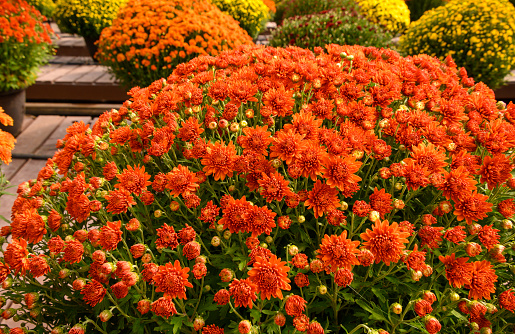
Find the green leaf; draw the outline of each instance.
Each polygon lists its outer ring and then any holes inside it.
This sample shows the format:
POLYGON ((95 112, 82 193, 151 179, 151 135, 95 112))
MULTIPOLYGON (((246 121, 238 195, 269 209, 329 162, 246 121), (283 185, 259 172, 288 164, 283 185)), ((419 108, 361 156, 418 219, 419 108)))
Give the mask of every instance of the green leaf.
POLYGON ((372 302, 369 303, 373 305, 372 306, 368 305, 365 301, 361 300, 356 300, 356 303, 360 306, 365 310, 370 313, 369 319, 374 320, 383 321, 387 321, 387 319, 381 314, 382 312, 383 311, 372 302))
POLYGON ((171 325, 173 325, 173 334, 178 333, 183 324, 184 319, 185 321, 184 317, 172 317, 172 319, 170 322, 171 325))
POLYGON ((372 291, 379 299, 382 303, 386 303, 386 298, 380 289, 379 289, 372 287, 372 291))

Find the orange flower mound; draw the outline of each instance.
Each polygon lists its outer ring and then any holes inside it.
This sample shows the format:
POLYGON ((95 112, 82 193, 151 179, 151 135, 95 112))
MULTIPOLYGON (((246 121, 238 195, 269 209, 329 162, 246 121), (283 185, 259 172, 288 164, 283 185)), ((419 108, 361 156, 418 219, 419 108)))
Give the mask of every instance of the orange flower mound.
MULTIPOLYGON (((178 328, 205 333, 233 332, 243 319, 242 331, 265 332, 277 323, 283 332, 362 332, 365 323, 370 332, 422 332, 424 323, 431 332, 459 333, 468 322, 486 332, 503 332, 515 304, 511 285, 515 280, 513 261, 515 178, 511 177, 515 148, 515 105, 496 102, 494 91, 470 78, 449 59, 443 62, 425 55, 404 58, 392 50, 331 45, 314 50, 244 46, 213 56, 203 55, 177 66, 168 77, 130 90, 128 100, 117 110, 106 111, 93 126, 78 122, 68 128, 53 157, 44 163, 36 178, 18 185, 9 225, 0 229, 1 249, 5 250, 0 260, 0 295, 19 301, 1 315, 37 325, 44 321, 57 331, 83 324, 107 332, 117 331, 120 323, 137 330, 171 332, 178 328), (34 309, 23 303, 26 292, 40 292, 34 309), (37 310, 53 310, 38 315, 37 310)), ((144 35, 147 22, 176 20, 162 14, 177 2, 158 2, 165 10, 147 11, 131 41, 134 45, 152 38, 144 35)), ((172 30, 183 29, 191 21, 177 19, 172 30)), ((142 0, 132 6, 156 8, 142 0)), ((199 22, 199 18, 185 5, 183 9, 199 22)), ((151 68, 137 61, 150 74, 151 68)), ((182 44, 179 34, 173 41, 182 44)))
MULTIPOLYGON (((5 164, 9 164, 12 160, 12 151, 16 142, 16 140, 13 135, 7 132, 0 130, 0 160, 4 162, 5 164)), ((11 117, 5 113, 2 107, 0 107, 0 124, 7 126, 13 126, 13 121, 11 117)))
POLYGON ((136 86, 145 86, 160 78, 165 77, 179 64, 201 55, 215 55, 243 44, 252 44, 252 39, 230 15, 224 13, 209 1, 197 0, 182 1, 178 0, 131 0, 120 11, 110 27, 103 30, 98 45, 99 49, 98 58, 101 63, 110 67, 114 74, 126 87, 136 86))

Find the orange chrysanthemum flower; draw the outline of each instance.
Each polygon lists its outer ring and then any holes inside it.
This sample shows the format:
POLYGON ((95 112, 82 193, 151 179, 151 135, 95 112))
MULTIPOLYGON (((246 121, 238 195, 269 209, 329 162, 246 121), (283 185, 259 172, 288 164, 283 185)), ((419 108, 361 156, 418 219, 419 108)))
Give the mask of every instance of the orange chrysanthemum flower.
POLYGON ((63 250, 64 252, 63 261, 68 262, 72 263, 71 264, 75 263, 79 263, 82 259, 84 252, 84 248, 83 244, 79 241, 75 239, 73 239, 65 242, 66 245, 63 250))
POLYGON ((183 196, 195 193, 199 186, 198 181, 199 181, 196 173, 190 171, 188 167, 179 164, 170 171, 166 176, 167 183, 166 184, 166 188, 170 190, 170 194, 174 197, 183 196))
POLYGON ((291 131, 279 130, 281 131, 276 132, 273 138, 274 142, 270 148, 270 158, 276 157, 286 162, 287 165, 291 164, 294 159, 299 159, 301 151, 306 144, 303 140, 304 135, 291 131))
POLYGON ((353 265, 359 265, 360 263, 357 256, 361 251, 357 249, 361 242, 347 239, 347 232, 345 229, 340 236, 334 235, 330 236, 326 234, 322 240, 322 242, 318 251, 317 257, 323 261, 326 267, 330 267, 333 272, 340 268, 345 268, 351 270, 353 265))
POLYGON ((306 144, 300 151, 299 157, 295 160, 295 164, 300 168, 301 174, 304 177, 310 177, 313 181, 317 180, 317 176, 322 174, 323 168, 323 162, 328 155, 326 151, 317 143, 314 141, 307 141, 306 144))
POLYGON ((190 117, 185 121, 183 121, 180 128, 179 129, 179 133, 176 137, 184 141, 193 141, 198 138, 204 131, 205 130, 201 128, 197 118, 195 117, 190 117))
POLYGON ((152 302, 151 307, 151 311, 155 314, 162 317, 167 318, 178 313, 177 312, 175 305, 172 300, 173 299, 169 296, 164 296, 152 302))
POLYGON ((369 196, 370 203, 369 203, 373 210, 378 211, 383 219, 384 215, 388 213, 392 210, 392 198, 391 194, 385 192, 385 188, 378 190, 375 186, 373 194, 369 196))
POLYGON ((241 199, 235 199, 231 198, 223 210, 223 215, 218 224, 222 224, 224 229, 228 228, 231 233, 236 233, 240 232, 249 231, 248 226, 247 227, 248 222, 246 218, 252 207, 250 203, 246 199, 244 195, 241 199))
POLYGON ((487 217, 487 213, 492 211, 493 203, 486 202, 489 197, 486 195, 480 194, 475 191, 465 196, 460 200, 455 203, 455 211, 453 212, 457 217, 458 221, 466 220, 467 224, 471 224, 475 221, 477 221, 487 217))
POLYGON ((85 300, 87 304, 93 307, 102 301, 107 291, 99 281, 93 279, 83 287, 80 293, 84 295, 83 299, 85 300))
POLYGON ((121 221, 117 221, 115 222, 107 222, 105 226, 101 227, 100 232, 99 241, 99 245, 106 250, 109 251, 116 249, 119 242, 121 241, 123 232, 121 230, 121 221))
POLYGON ((257 298, 256 294, 257 290, 257 286, 249 279, 245 279, 237 280, 239 279, 234 279, 229 286, 229 294, 233 297, 236 307, 242 306, 244 307, 253 308, 253 303, 257 298))
POLYGON ((335 188, 333 188, 319 180, 318 179, 313 188, 308 194, 308 198, 303 205, 308 206, 308 209, 313 209, 314 215, 316 217, 321 217, 325 213, 329 212, 341 206, 338 196, 338 190, 335 188))
POLYGON ((151 177, 148 173, 145 172, 145 166, 140 167, 139 165, 135 167, 127 166, 127 169, 124 169, 121 174, 117 175, 119 183, 115 185, 116 188, 125 189, 131 193, 139 196, 143 193, 152 182, 149 181, 151 177))
POLYGON ((445 151, 442 147, 436 146, 431 143, 427 144, 421 143, 417 146, 412 147, 411 157, 421 166, 425 167, 431 173, 439 173, 443 171, 443 167, 448 165, 445 161, 447 158, 445 151))
POLYGON ((304 140, 316 140, 317 138, 318 132, 323 122, 323 119, 317 119, 311 112, 302 110, 298 113, 295 113, 292 117, 292 124, 285 124, 283 128, 285 132, 286 131, 292 130, 299 134, 304 135, 304 140))
POLYGON ((9 133, 4 131, 0 131, 0 160, 4 162, 5 164, 9 164, 12 160, 12 151, 16 142, 16 140, 13 135, 9 133))
POLYGON ((288 186, 290 181, 285 180, 282 174, 274 170, 269 176, 262 172, 262 179, 258 180, 260 194, 265 198, 268 203, 269 203, 275 200, 280 202, 285 196, 287 197, 291 195, 292 193, 288 186))
POLYGON ((427 268, 427 264, 425 263, 426 257, 426 252, 424 251, 420 251, 418 250, 418 246, 416 243, 412 251, 408 254, 404 260, 403 260, 406 265, 408 270, 412 269, 416 271, 422 271, 427 268))
POLYGON ((170 226, 165 223, 161 227, 156 230, 158 238, 155 243, 158 250, 160 249, 167 248, 175 249, 179 244, 178 235, 173 227, 174 226, 170 226))
POLYGON ((457 288, 461 288, 464 284, 468 284, 472 281, 473 264, 467 262, 469 258, 468 257, 456 258, 454 252, 450 255, 446 256, 439 256, 440 262, 444 263, 446 272, 446 277, 450 285, 457 288))
POLYGON ((455 201, 459 200, 467 195, 476 189, 476 182, 470 175, 467 169, 463 166, 459 166, 459 167, 450 171, 451 172, 444 171, 444 175, 445 181, 438 189, 443 191, 443 195, 448 199, 452 199, 455 201))
POLYGON ((284 117, 291 115, 293 112, 293 106, 295 105, 295 101, 290 90, 286 91, 283 85, 280 85, 277 89, 273 88, 269 89, 263 96, 262 101, 267 108, 268 106, 271 110, 273 116, 284 117))
POLYGON ((108 200, 108 204, 106 210, 111 213, 116 214, 127 212, 128 208, 136 204, 136 202, 129 191, 124 188, 120 188, 122 189, 112 191, 104 198, 108 200))
POLYGON ((507 157, 503 154, 498 154, 493 157, 485 156, 479 173, 481 176, 480 182, 482 183, 486 182, 490 190, 508 180, 511 176, 512 165, 507 157))
POLYGON ((234 170, 234 164, 237 158, 236 149, 233 143, 231 141, 226 147, 225 143, 217 142, 215 143, 210 143, 208 147, 208 153, 202 158, 201 163, 205 166, 203 170, 206 174, 206 176, 210 175, 214 175, 215 181, 224 180, 226 176, 232 177, 234 170))
POLYGON ((497 276, 493 267, 489 260, 479 261, 473 262, 472 275, 470 283, 465 284, 465 288, 470 289, 468 298, 479 299, 484 298, 488 300, 490 299, 490 294, 495 292, 495 284, 494 284, 497 280, 497 276))
POLYGON ((291 288, 289 284, 290 280, 287 274, 290 269, 290 267, 286 265, 286 261, 282 261, 276 255, 272 254, 269 258, 257 256, 252 268, 248 273, 249 278, 257 287, 257 292, 259 292, 262 300, 272 297, 282 299, 283 297, 282 290, 287 290, 288 292, 291 288))
POLYGON ((478 237, 481 242, 488 250, 492 249, 495 245, 499 244, 500 235, 498 234, 499 230, 494 228, 492 228, 493 224, 489 225, 486 225, 481 228, 481 230, 477 233, 478 237))
POLYGON ((244 149, 244 153, 250 152, 250 153, 268 156, 267 149, 272 141, 271 132, 267 131, 268 126, 264 125, 266 126, 261 127, 257 126, 255 128, 249 127, 243 129, 244 135, 238 137, 238 144, 244 149))
POLYGON ((337 187, 345 197, 349 197, 359 189, 358 183, 362 179, 353 173, 358 172, 362 164, 361 162, 356 160, 353 156, 349 155, 348 157, 342 158, 335 156, 326 157, 324 160, 324 167, 322 171, 322 176, 327 179, 326 183, 332 187, 337 187))
POLYGON ((272 232, 272 230, 276 225, 274 218, 277 214, 265 206, 266 207, 259 207, 255 205, 251 206, 246 215, 245 219, 247 222, 246 227, 248 232, 252 232, 252 237, 256 237, 264 233, 268 235, 272 232))
POLYGON ((409 232, 403 232, 396 222, 395 222, 390 225, 387 220, 381 221, 379 220, 373 225, 372 230, 368 229, 359 236, 365 241, 363 244, 365 248, 371 251, 375 258, 375 263, 382 261, 389 266, 391 262, 398 262, 405 248, 405 244, 408 243, 407 237, 409 236, 409 232))
POLYGON ((4 253, 4 258, 5 262, 16 274, 21 273, 21 275, 25 275, 26 272, 29 268, 28 252, 27 248, 27 244, 26 240, 22 238, 18 238, 13 240, 7 247, 4 253))
POLYGON ((172 298, 186 299, 186 287, 192 288, 193 286, 188 280, 189 275, 188 273, 190 269, 189 267, 182 268, 179 261, 175 260, 174 264, 170 263, 171 262, 167 263, 163 266, 159 266, 157 273, 154 274, 153 279, 157 288, 155 292, 163 292, 172 298))

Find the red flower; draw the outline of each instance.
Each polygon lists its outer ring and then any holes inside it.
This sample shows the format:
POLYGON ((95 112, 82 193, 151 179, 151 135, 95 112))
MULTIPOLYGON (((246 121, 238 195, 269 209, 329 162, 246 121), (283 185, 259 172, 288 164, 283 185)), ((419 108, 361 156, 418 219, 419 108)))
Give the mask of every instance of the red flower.
POLYGON ((63 261, 69 262, 73 264, 74 263, 79 263, 82 259, 83 254, 84 252, 84 248, 83 244, 79 241, 74 239, 65 242, 66 246, 65 246, 63 251, 64 251, 63 261))
POLYGON ((233 297, 236 307, 241 306, 250 308, 254 307, 252 303, 257 299, 256 293, 258 287, 249 279, 241 279, 243 280, 234 279, 229 286, 229 294, 233 297))
MULTIPOLYGON (((47 274, 51 269, 50 265, 48 264, 46 258, 45 260, 45 255, 37 255, 39 256, 34 256, 29 259, 29 268, 30 272, 33 276, 34 277, 39 277, 47 274)), ((1 280, 1 272, 0 274, 0 282, 1 280)))
POLYGON ((215 325, 207 325, 202 328, 202 334, 224 334, 224 329, 219 327, 215 325))
POLYGON ((309 277, 305 274, 298 272, 294 279, 295 284, 300 288, 306 287, 309 286, 309 277))
POLYGON ((115 185, 116 188, 125 189, 130 192, 138 196, 142 194, 151 183, 149 180, 152 177, 147 173, 145 171, 145 166, 140 167, 139 165, 135 167, 127 166, 127 169, 124 169, 121 174, 117 175, 119 183, 115 185))
POLYGON ((479 299, 484 298, 490 300, 490 293, 495 293, 495 284, 494 284, 497 280, 497 275, 496 275, 492 265, 488 260, 479 261, 473 262, 472 277, 470 283, 465 284, 465 288, 470 289, 468 298, 479 299))
POLYGON ((155 314, 162 317, 167 318, 173 315, 177 314, 177 309, 176 311, 175 305, 172 300, 172 297, 165 295, 166 296, 162 297, 151 303, 151 311, 155 314))
POLYGON ((456 226, 454 227, 449 229, 445 232, 444 237, 446 239, 456 244, 457 244, 464 241, 466 237, 466 233, 464 230, 464 226, 456 226))
POLYGON ((266 131, 268 127, 266 125, 262 127, 256 126, 255 128, 251 127, 244 128, 243 131, 244 135, 238 137, 238 142, 241 147, 244 148, 244 153, 250 152, 251 153, 261 155, 268 155, 267 150, 268 147, 272 141, 271 132, 266 131))
POLYGON ((375 263, 379 263, 380 261, 384 261, 386 265, 390 266, 390 262, 397 262, 400 258, 407 242, 408 233, 401 230, 395 221, 391 226, 386 219, 384 222, 376 221, 371 230, 368 229, 360 235, 365 242, 363 243, 364 247, 370 250, 373 254, 375 258, 375 263))
POLYGON ((486 202, 489 197, 485 195, 480 194, 475 191, 464 196, 461 200, 456 202, 455 207, 454 215, 458 216, 457 217, 458 221, 466 220, 467 224, 472 224, 472 222, 480 220, 487 217, 487 213, 492 211, 492 203, 486 202))
POLYGON ((423 299, 418 299, 414 306, 414 309, 418 316, 422 317, 432 312, 433 310, 430 303, 427 301, 423 299))
POLYGON ((206 174, 206 176, 213 174, 215 181, 224 180, 226 176, 232 177, 234 170, 234 165, 237 159, 236 150, 234 145, 231 141, 226 147, 224 143, 217 142, 214 144, 210 143, 206 155, 202 158, 201 163, 205 166, 203 170, 206 174))
POLYGON ((119 190, 113 190, 104 198, 108 200, 108 204, 106 208, 107 211, 113 214, 125 213, 130 206, 137 204, 129 191, 123 188, 119 190))
POLYGON ((289 181, 285 180, 281 174, 275 171, 268 175, 262 172, 262 179, 258 180, 260 193, 266 200, 269 203, 275 200, 278 201, 282 201, 283 197, 292 195, 292 191, 288 188, 289 181))
POLYGON ((121 221, 114 222, 107 222, 105 226, 101 227, 100 231, 99 242, 100 246, 105 250, 110 251, 116 249, 118 244, 122 239, 123 232, 120 230, 121 226, 121 221))
POLYGON ((281 261, 276 255, 272 254, 268 259, 264 257, 257 256, 252 269, 247 273, 250 278, 250 281, 257 285, 257 290, 260 294, 262 300, 266 299, 270 299, 270 297, 275 297, 281 299, 283 298, 282 290, 287 290, 288 292, 291 288, 289 284, 290 280, 287 276, 288 271, 290 270, 285 261, 281 261))
POLYGON ((156 241, 156 245, 157 249, 168 248, 174 249, 179 245, 178 236, 173 227, 174 226, 170 226, 165 223, 161 226, 163 227, 156 229, 158 238, 156 241))
POLYGON ((0 283, 3 283, 7 277, 10 273, 10 268, 8 264, 1 262, 0 263, 0 283))
POLYGON ((458 201, 468 196, 472 192, 476 189, 476 182, 470 175, 466 168, 462 166, 457 167, 459 168, 454 169, 449 172, 444 171, 444 177, 445 181, 441 185, 436 188, 443 191, 443 195, 448 199, 453 199, 454 201, 458 201))
POLYGON ((351 269, 353 265, 359 265, 360 263, 356 256, 361 252, 358 249, 360 242, 347 239, 347 232, 345 229, 340 236, 334 235, 329 236, 326 234, 322 240, 322 242, 318 251, 317 257, 323 261, 325 265, 330 267, 333 272, 340 268, 351 269))
POLYGON ((322 174, 323 168, 323 163, 328 155, 326 151, 319 145, 314 141, 307 141, 305 146, 300 149, 299 156, 295 161, 295 165, 299 168, 303 177, 310 177, 313 181, 317 180, 317 176, 322 174))
POLYGON ((497 232, 500 230, 492 228, 493 224, 491 225, 487 225, 482 227, 478 234, 479 239, 484 246, 489 250, 499 243, 500 236, 497 232))
POLYGON ((334 280, 337 285, 341 287, 346 287, 352 283, 353 279, 353 275, 351 271, 349 269, 343 268, 344 269, 340 269, 335 273, 334 280))
POLYGON ((198 138, 204 131, 205 130, 201 128, 197 118, 195 117, 189 117, 187 120, 182 122, 177 137, 178 138, 184 141, 192 141, 198 138))
POLYGON ((426 256, 426 252, 422 251, 418 251, 418 245, 416 244, 413 249, 404 260, 407 266, 407 270, 412 269, 416 271, 422 271, 426 269, 427 268, 427 264, 425 262, 426 256))
POLYGON ((382 218, 384 218, 384 215, 388 213, 392 210, 392 198, 391 194, 385 192, 385 189, 378 190, 375 186, 374 192, 369 198, 372 209, 379 212, 382 218))
POLYGON ((225 289, 221 289, 215 293, 214 300, 214 302, 218 304, 219 305, 226 305, 230 300, 230 292, 225 289))
POLYGON ((195 241, 192 241, 188 243, 183 247, 183 254, 188 260, 192 260, 199 256, 201 248, 200 244, 195 241))
POLYGON ((424 226, 419 230, 418 235, 420 237, 421 241, 421 247, 424 247, 426 245, 431 249, 439 248, 439 244, 442 240, 442 236, 441 231, 445 228, 443 227, 424 226))
POLYGON ((210 224, 209 228, 214 228, 214 224, 216 221, 216 217, 218 216, 220 208, 216 205, 212 203, 214 202, 212 200, 207 203, 205 207, 201 209, 201 215, 199 219, 205 222, 210 224))
POLYGON ((511 176, 512 165, 507 157, 503 154, 496 154, 493 158, 489 156, 485 156, 479 173, 481 176, 480 182, 482 183, 486 182, 489 189, 492 189, 508 180, 511 176))
POLYGON ((303 314, 302 315, 295 317, 293 321, 294 326, 299 332, 303 332, 307 330, 309 325, 309 317, 303 314))
POLYGON ((457 258, 455 257, 455 253, 450 254, 452 255, 446 256, 439 256, 440 262, 444 263, 446 272, 446 277, 450 285, 454 287, 461 288, 464 284, 469 284, 472 279, 473 263, 467 263, 469 257, 457 258))
POLYGON ((356 215, 360 217, 364 217, 368 215, 372 209, 370 205, 364 201, 359 200, 355 202, 352 209, 352 212, 356 215))
POLYGON ((163 266, 159 266, 157 273, 153 277, 154 282, 157 287, 156 292, 160 292, 161 291, 173 298, 187 299, 186 296, 186 287, 192 288, 193 286, 188 280, 188 273, 191 268, 182 268, 179 261, 175 260, 174 264, 170 263, 171 262, 167 263, 163 266))
POLYGON ((308 209, 313 209, 314 215, 316 217, 321 217, 325 213, 329 212, 341 206, 338 197, 338 190, 335 189, 324 183, 319 180, 318 179, 313 188, 309 193, 308 198, 303 205, 308 206, 308 209))
POLYGON ((510 289, 503 292, 499 295, 499 303, 501 307, 513 313, 514 313, 515 309, 515 296, 511 289, 510 289))
POLYGON ((306 144, 303 140, 304 136, 298 133, 291 131, 279 130, 281 131, 276 132, 273 138, 274 142, 270 149, 270 158, 276 157, 286 162, 287 165, 290 165, 294 159, 299 159, 301 150, 306 144))
POLYGON ((120 281, 111 286, 111 289, 116 298, 119 299, 123 298, 127 296, 129 290, 129 286, 124 283, 125 282, 120 281))
POLYGON ((195 193, 199 187, 197 175, 189 170, 189 168, 180 164, 171 170, 166 176, 167 183, 166 184, 166 188, 170 190, 170 194, 174 197, 183 196, 195 193))
POLYGON ((104 297, 107 291, 100 282, 99 282, 94 279, 93 279, 88 283, 87 283, 80 293, 84 295, 83 299, 85 300, 87 304, 93 307, 103 300, 104 297))
POLYGON ((505 218, 512 218, 515 213, 515 205, 512 198, 501 201, 498 205, 498 212, 502 214, 505 218))
POLYGON ((285 309, 286 313, 291 316, 296 317, 294 316, 299 316, 304 312, 306 305, 307 301, 305 300, 301 297, 297 295, 291 295, 286 298, 285 309))
POLYGON ((269 89, 264 95, 263 93, 262 101, 265 106, 271 108, 272 114, 279 117, 285 117, 291 115, 293 112, 293 108, 295 101, 292 96, 292 90, 285 90, 285 86, 281 85, 277 89, 273 88, 269 89))
POLYGON ((445 151, 442 147, 436 146, 431 143, 427 144, 421 143, 417 146, 413 146, 411 154, 412 158, 421 166, 426 167, 430 174, 435 173, 439 173, 443 171, 443 167, 447 166, 447 163, 445 161, 447 158, 445 151))
POLYGON ((241 199, 236 199, 231 198, 223 209, 223 214, 222 219, 219 220, 218 224, 222 224, 224 229, 228 228, 231 233, 243 232, 249 230, 247 226, 248 222, 246 218, 248 213, 251 211, 252 207, 250 203, 246 199, 244 195, 241 199))

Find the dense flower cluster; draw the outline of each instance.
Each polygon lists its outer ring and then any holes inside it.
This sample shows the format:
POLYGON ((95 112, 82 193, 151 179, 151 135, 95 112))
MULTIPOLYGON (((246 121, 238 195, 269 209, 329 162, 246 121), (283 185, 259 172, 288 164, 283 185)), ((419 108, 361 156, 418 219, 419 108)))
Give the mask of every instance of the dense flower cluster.
POLYGON ((387 30, 393 33, 400 33, 407 29, 410 24, 410 12, 404 0, 356 0, 360 7, 362 13, 368 17, 373 22, 380 24, 387 30))
MULTIPOLYGON (((5 131, 0 130, 0 161, 2 161, 6 164, 9 164, 12 160, 12 155, 11 153, 14 147, 16 140, 13 135, 5 131)), ((7 126, 13 126, 13 120, 10 116, 6 114, 0 105, 0 124, 7 126)))
POLYGON ((284 19, 296 16, 300 16, 318 13, 327 10, 344 7, 351 10, 353 9, 357 11, 358 7, 355 0, 285 0, 278 3, 276 14, 274 18, 276 22, 281 23, 284 19))
POLYGON ((145 86, 160 78, 169 75, 178 64, 191 59, 199 55, 216 55, 225 50, 231 49, 242 44, 252 44, 252 39, 238 24, 233 18, 222 12, 210 2, 198 0, 181 1, 177 0, 131 0, 119 13, 117 18, 110 27, 103 31, 99 43, 99 61, 110 68, 116 77, 127 87, 136 86, 145 86))
POLYGON ((111 25, 116 16, 119 9, 125 5, 128 0, 57 0, 57 6, 54 12, 54 18, 61 31, 75 34, 94 39, 98 39, 103 29, 111 25))
POLYGON ((41 14, 48 18, 52 18, 53 17, 53 13, 56 7, 55 1, 51 0, 28 0, 27 2, 41 12, 41 14))
POLYGON ((53 32, 49 25, 44 23, 45 19, 36 9, 23 0, 0 0, 0 92, 4 92, 15 89, 25 88, 32 84, 36 81, 38 67, 47 62, 53 52, 53 48, 51 39, 53 32))
POLYGON ((384 31, 381 27, 371 22, 354 9, 348 10, 345 8, 338 8, 311 15, 298 16, 286 19, 273 33, 270 42, 270 46, 281 47, 289 46, 288 45, 311 49, 315 47, 323 47, 327 44, 340 44, 386 47, 389 43, 392 37, 389 33, 384 31))
POLYGON ((512 19, 515 14, 515 7, 506 0, 466 0, 462 1, 451 1, 445 5, 428 12, 417 21, 413 23, 400 40, 400 49, 405 53, 411 55, 423 53, 443 59, 450 54, 458 65, 465 68, 466 73, 478 81, 482 81, 490 87, 494 89, 502 85, 504 79, 515 65, 515 23, 512 19))
POLYGON ((511 176, 515 143, 515 104, 496 103, 492 89, 463 75, 450 57, 444 62, 426 55, 404 58, 390 49, 331 45, 311 51, 298 48, 243 46, 216 56, 201 56, 178 66, 167 79, 158 80, 145 88, 134 87, 122 108, 104 113, 92 127, 75 122, 36 179, 20 184, 10 226, 0 231, 11 240, 4 246, 0 269, 3 292, 19 302, 1 315, 52 327, 54 333, 111 332, 130 325, 134 332, 183 330, 214 334, 237 329, 242 333, 265 331, 318 333, 340 331, 379 333, 409 332, 458 333, 468 322, 475 331, 502 333, 512 331, 515 300, 512 290, 513 228, 515 178, 511 176))
POLYGON ((255 38, 262 29, 263 29, 266 22, 270 17, 270 8, 265 4, 263 0, 212 0, 212 3, 216 5, 220 10, 232 16, 235 20, 239 22, 240 27, 244 29, 251 37, 255 38))

